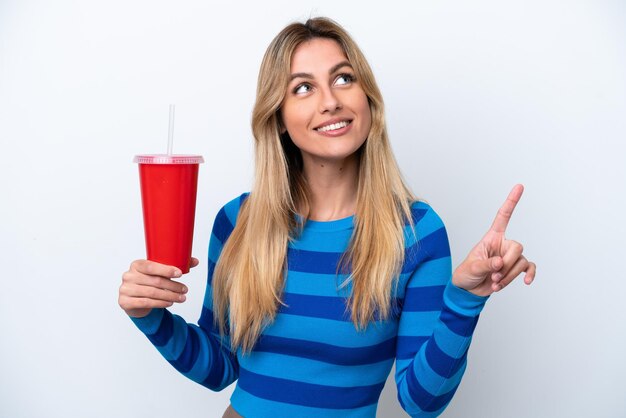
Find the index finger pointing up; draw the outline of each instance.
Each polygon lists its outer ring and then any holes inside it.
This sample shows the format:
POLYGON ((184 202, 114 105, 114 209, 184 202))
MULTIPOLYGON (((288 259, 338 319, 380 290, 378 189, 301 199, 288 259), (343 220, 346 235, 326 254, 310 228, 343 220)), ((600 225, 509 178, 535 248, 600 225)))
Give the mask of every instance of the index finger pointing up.
POLYGON ((524 189, 523 185, 518 184, 513 187, 506 200, 499 210, 491 226, 491 230, 498 233, 504 233, 506 229, 513 212, 516 206, 520 199, 524 189))

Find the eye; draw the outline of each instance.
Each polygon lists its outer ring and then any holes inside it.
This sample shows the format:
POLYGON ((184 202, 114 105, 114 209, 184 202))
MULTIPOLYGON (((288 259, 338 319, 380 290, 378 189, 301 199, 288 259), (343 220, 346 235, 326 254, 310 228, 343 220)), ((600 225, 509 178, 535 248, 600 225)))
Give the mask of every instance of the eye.
POLYGON ((341 73, 343 74, 339 74, 335 81, 335 85, 346 85, 351 83, 355 81, 355 77, 351 74, 345 73, 341 73))
POLYGON ((301 94, 309 92, 311 89, 311 85, 307 83, 304 83, 300 84, 293 89, 293 93, 296 94, 301 94))

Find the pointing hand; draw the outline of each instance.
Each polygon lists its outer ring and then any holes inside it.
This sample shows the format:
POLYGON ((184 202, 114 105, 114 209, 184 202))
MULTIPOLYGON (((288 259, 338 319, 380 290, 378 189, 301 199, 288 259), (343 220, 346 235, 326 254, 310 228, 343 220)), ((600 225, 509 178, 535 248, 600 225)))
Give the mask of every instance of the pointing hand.
POLYGON ((504 288, 518 276, 525 271, 524 282, 529 286, 534 279, 536 271, 536 263, 529 262, 523 254, 523 248, 520 243, 505 238, 505 232, 512 214, 524 190, 522 185, 518 184, 511 191, 505 202, 499 210, 488 232, 470 252, 465 260, 455 270, 452 280, 453 284, 480 296, 487 296, 504 288))

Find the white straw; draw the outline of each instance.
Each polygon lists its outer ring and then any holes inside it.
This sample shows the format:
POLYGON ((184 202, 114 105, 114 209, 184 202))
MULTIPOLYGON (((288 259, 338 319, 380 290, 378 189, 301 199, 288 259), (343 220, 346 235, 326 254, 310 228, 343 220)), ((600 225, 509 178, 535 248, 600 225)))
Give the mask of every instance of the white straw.
POLYGON ((175 105, 171 104, 169 106, 169 122, 168 143, 167 154, 172 156, 173 148, 173 141, 174 125, 175 105))

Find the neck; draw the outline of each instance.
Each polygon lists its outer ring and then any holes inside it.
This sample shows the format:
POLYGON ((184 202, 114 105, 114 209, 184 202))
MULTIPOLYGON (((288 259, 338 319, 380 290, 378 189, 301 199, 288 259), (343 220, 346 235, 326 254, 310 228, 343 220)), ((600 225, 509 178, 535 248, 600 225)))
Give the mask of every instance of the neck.
POLYGON ((309 188, 309 219, 319 221, 329 221, 352 216, 356 211, 358 180, 358 159, 353 155, 341 161, 331 160, 305 161, 304 166, 304 175, 309 188))

